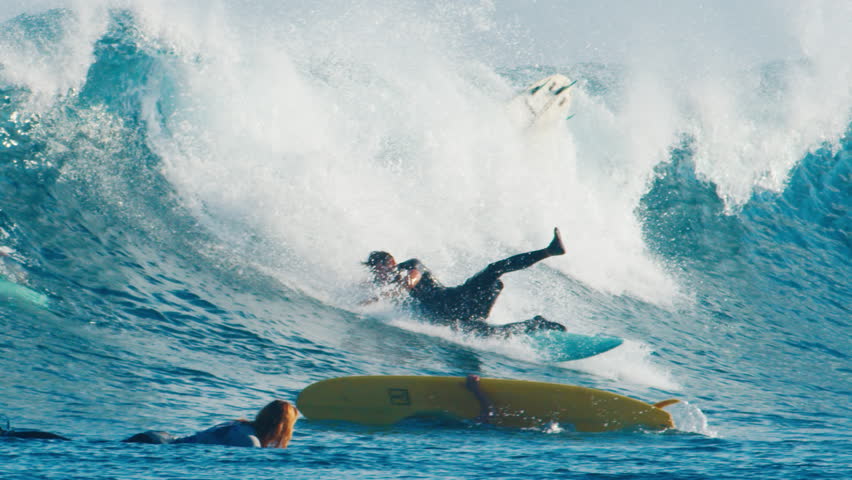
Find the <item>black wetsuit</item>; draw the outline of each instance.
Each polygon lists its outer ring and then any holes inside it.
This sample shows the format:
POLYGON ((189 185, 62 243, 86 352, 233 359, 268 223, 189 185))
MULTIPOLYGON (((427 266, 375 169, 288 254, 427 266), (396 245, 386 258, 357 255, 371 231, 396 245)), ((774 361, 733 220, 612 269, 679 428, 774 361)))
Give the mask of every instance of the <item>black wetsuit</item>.
POLYGON ((401 276, 405 276, 405 272, 416 268, 421 274, 421 279, 409 293, 411 298, 417 302, 414 307, 433 322, 448 325, 468 331, 485 335, 502 334, 529 333, 540 330, 566 330, 561 324, 551 322, 539 316, 529 320, 501 326, 491 326, 485 322, 504 286, 500 278, 503 274, 524 269, 549 256, 545 249, 519 254, 493 263, 460 285, 453 287, 444 287, 418 259, 410 259, 397 265, 401 276))
POLYGON ((0 427, 0 438, 5 437, 13 438, 36 439, 51 439, 68 441, 69 439, 60 435, 48 432, 33 430, 5 430, 0 427))
POLYGON ((236 420, 220 424, 186 437, 175 437, 168 432, 160 431, 146 431, 127 438, 122 442, 129 443, 163 444, 178 443, 212 444, 217 445, 251 447, 257 447, 261 446, 254 427, 249 422, 236 420))

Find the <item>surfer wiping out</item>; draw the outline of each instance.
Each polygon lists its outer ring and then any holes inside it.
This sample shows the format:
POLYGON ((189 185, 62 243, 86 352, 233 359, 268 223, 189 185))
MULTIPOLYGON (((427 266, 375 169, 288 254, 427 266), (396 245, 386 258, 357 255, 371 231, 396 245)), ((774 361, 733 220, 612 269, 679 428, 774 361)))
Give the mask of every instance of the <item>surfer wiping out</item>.
MULTIPOLYGON (((418 259, 411 259, 398 264, 390 253, 383 251, 372 251, 364 263, 371 271, 374 283, 394 295, 406 295, 405 299, 413 300, 412 306, 432 322, 447 325, 468 332, 484 335, 530 333, 542 330, 553 330, 564 331, 566 327, 538 316, 526 321, 498 326, 489 325, 485 322, 504 286, 500 278, 503 274, 525 269, 546 258, 566 253, 559 230, 555 228, 553 238, 549 245, 542 249, 515 255, 493 263, 460 285, 453 287, 444 287, 418 259)), ((377 300, 373 298, 366 303, 377 300)))

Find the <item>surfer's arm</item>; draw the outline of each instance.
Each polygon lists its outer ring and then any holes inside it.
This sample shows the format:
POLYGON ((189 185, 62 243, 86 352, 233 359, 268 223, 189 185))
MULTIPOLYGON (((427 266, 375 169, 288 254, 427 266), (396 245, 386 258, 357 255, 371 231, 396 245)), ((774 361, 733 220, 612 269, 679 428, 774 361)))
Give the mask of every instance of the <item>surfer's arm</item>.
POLYGON ((420 277, 420 273, 415 270, 398 272, 390 284, 382 285, 373 285, 374 289, 378 286, 378 292, 363 300, 358 303, 361 306, 371 305, 384 299, 393 300, 407 294, 419 281, 420 277))
POLYGON ((423 277, 420 271, 416 269, 410 269, 406 274, 402 275, 401 280, 401 285, 407 290, 413 290, 423 277))
POLYGON ((397 267, 399 274, 398 279, 401 286, 409 291, 416 287, 423 277, 426 268, 418 259, 414 258, 401 263, 397 267))
POLYGON ((358 305, 363 306, 369 305, 377 302, 380 298, 377 296, 373 296, 371 297, 363 300, 358 303, 358 305))

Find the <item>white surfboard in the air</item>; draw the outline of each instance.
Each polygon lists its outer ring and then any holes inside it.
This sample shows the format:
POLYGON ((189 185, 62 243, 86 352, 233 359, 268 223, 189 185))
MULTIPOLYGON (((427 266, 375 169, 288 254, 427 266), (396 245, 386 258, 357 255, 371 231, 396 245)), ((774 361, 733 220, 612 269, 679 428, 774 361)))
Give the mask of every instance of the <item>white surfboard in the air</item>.
POLYGON ((509 107, 510 113, 523 128, 544 128, 556 126, 569 116, 568 111, 571 104, 571 87, 575 84, 567 77, 560 74, 555 74, 542 79, 532 84, 510 102, 509 107))

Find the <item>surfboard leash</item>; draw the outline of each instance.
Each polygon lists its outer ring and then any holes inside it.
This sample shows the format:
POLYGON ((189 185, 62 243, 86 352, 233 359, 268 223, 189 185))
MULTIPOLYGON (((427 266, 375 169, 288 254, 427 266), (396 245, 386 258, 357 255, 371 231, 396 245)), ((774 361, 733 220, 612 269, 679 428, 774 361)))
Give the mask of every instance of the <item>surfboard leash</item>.
POLYGON ((484 393, 480 389, 481 380, 478 375, 470 374, 466 376, 465 387, 474 394, 480 405, 480 415, 475 420, 481 423, 490 423, 490 419, 495 416, 493 405, 484 393))

